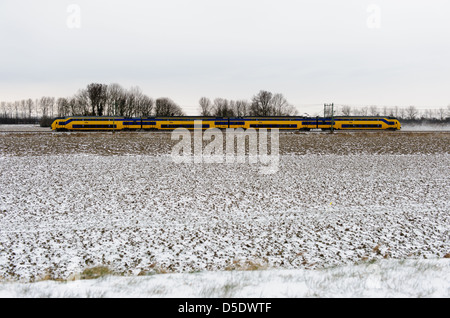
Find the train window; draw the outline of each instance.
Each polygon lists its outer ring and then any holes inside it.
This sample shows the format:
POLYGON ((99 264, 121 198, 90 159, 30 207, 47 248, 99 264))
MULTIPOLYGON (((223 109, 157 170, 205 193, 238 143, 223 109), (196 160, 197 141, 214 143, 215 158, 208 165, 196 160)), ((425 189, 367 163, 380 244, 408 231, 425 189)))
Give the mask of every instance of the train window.
MULTIPOLYGON (((177 124, 173 124, 169 125, 161 125, 161 128, 166 128, 170 129, 175 128, 195 128, 196 125, 190 124, 183 124, 175 125, 177 124)), ((210 125, 208 124, 204 124, 203 123, 202 128, 210 128, 210 125)))
POLYGON ((76 129, 82 128, 89 129, 107 128, 117 128, 117 125, 73 125, 73 128, 76 129))
POLYGON ((250 127, 253 128, 297 128, 297 125, 295 124, 251 124, 250 127))

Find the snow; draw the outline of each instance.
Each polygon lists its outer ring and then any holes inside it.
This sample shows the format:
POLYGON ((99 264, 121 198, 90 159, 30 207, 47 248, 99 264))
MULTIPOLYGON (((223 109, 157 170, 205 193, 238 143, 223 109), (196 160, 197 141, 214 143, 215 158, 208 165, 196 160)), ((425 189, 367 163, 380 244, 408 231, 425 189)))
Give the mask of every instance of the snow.
POLYGON ((46 297, 59 298, 63 297, 148 298, 264 298, 335 297, 450 297, 450 259, 439 260, 410 260, 406 261, 390 260, 382 260, 377 262, 343 266, 319 270, 282 270, 234 271, 164 274, 134 277, 107 276, 96 279, 59 282, 51 281, 43 281, 35 283, 0 283, 0 297, 46 297))
POLYGON ((369 134, 284 134, 280 136, 280 170, 274 175, 261 175, 257 164, 173 164, 170 155, 170 134, 152 134, 16 134, 0 134, 0 296, 62 297, 67 296, 171 297, 185 295, 197 297, 216 296, 257 297, 296 296, 449 296, 449 262, 443 257, 449 254, 450 169, 449 133, 369 134), (47 279, 68 280, 78 277, 85 269, 104 265, 115 275, 93 280, 79 280, 60 283, 47 279))
POLYGON ((450 131, 450 124, 405 124, 403 125, 402 126, 402 131, 450 131))
POLYGON ((310 156, 302 159, 285 155, 281 161, 281 170, 277 175, 261 176, 257 167, 245 165, 173 165, 169 157, 123 156, 100 157, 92 156, 3 158, 1 173, 4 187, 1 192, 0 219, 2 225, 1 238, 0 276, 35 279, 45 274, 59 279, 73 274, 69 269, 75 263, 81 268, 104 264, 123 274, 136 274, 142 271, 152 271, 153 264, 168 271, 224 270, 236 260, 250 260, 261 264, 286 268, 306 267, 311 268, 346 264, 366 258, 381 257, 441 257, 449 252, 448 238, 449 210, 448 174, 450 157, 445 155, 425 156, 408 156, 360 155, 356 156, 310 156))
POLYGON ((50 131, 50 128, 46 127, 44 128, 39 125, 27 124, 18 124, 16 125, 0 125, 0 132, 12 132, 16 131, 27 132, 46 132, 50 131))

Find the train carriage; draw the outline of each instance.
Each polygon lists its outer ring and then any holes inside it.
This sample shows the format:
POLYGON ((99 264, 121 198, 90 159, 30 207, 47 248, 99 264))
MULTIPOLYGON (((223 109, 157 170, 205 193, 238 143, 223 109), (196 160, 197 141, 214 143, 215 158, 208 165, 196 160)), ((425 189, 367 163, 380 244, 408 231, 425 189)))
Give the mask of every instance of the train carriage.
POLYGON ((99 117, 68 117, 64 118, 59 118, 55 119, 51 126, 52 130, 61 131, 94 131, 92 130, 100 131, 105 130, 107 131, 115 129, 122 130, 123 128, 123 122, 118 121, 113 118, 99 117))
POLYGON ((271 129, 292 130, 296 130, 301 128, 301 118, 297 117, 245 117, 241 119, 242 123, 242 128, 248 129, 251 128, 258 129, 262 128, 271 129))
POLYGON ((360 130, 400 130, 401 128, 400 122, 394 117, 337 117, 333 118, 334 124, 334 129, 351 130, 357 129, 360 130))
POLYGON ((161 130, 173 130, 179 128, 193 129, 198 128, 206 129, 215 128, 215 117, 197 117, 157 117, 153 119, 156 121, 156 129, 161 130), (196 120, 197 122, 201 121, 201 127, 197 124, 196 126, 196 120))

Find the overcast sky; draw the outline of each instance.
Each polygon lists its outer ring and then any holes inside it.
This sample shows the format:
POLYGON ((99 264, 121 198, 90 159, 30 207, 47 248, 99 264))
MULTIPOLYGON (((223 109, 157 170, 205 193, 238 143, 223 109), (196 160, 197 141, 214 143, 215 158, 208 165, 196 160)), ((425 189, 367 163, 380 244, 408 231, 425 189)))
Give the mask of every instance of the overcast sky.
POLYGON ((361 105, 415 105, 419 108, 438 108, 450 104, 450 0, 419 1, 415 0, 353 0, 275 0, 166 0, 162 1, 112 0, 67 1, 61 0, 0 0, 0 100, 8 101, 45 96, 69 97, 91 82, 118 83, 127 88, 136 85, 153 98, 170 97, 190 114, 196 114, 199 97, 239 99, 249 99, 261 89, 281 93, 302 112, 322 111, 322 103, 361 105))

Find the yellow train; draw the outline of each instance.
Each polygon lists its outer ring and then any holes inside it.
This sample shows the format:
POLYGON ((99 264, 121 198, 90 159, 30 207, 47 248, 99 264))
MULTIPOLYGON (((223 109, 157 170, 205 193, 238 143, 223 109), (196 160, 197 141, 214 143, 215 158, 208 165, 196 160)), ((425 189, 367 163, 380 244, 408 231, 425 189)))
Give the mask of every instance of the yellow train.
POLYGON ((200 128, 204 129, 215 128, 225 129, 226 128, 236 128, 253 129, 265 128, 270 129, 277 128, 281 130, 296 130, 309 131, 313 129, 329 130, 333 127, 334 130, 401 130, 401 123, 395 117, 384 117, 340 116, 331 118, 327 117, 253 117, 231 118, 207 117, 186 117, 154 117, 136 118, 114 117, 72 117, 56 118, 51 126, 52 130, 59 131, 115 131, 138 130, 173 130, 177 128, 182 128, 193 129, 200 128), (201 123, 194 121, 201 121, 201 123))

